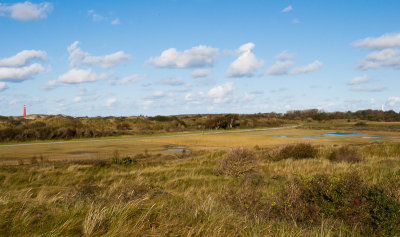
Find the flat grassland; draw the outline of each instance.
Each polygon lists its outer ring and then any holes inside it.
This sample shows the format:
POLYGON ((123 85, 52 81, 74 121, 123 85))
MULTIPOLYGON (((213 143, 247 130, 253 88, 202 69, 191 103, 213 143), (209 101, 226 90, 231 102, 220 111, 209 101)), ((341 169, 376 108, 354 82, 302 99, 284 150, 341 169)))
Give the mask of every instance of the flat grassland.
POLYGON ((336 130, 320 128, 295 127, 254 131, 238 131, 226 133, 204 133, 173 136, 127 137, 116 139, 89 140, 61 143, 0 146, 0 236, 188 236, 372 236, 376 235, 397 236, 400 230, 400 133, 386 129, 388 125, 377 123, 376 127, 384 128, 364 131, 360 135, 330 136, 321 133, 341 131, 340 126, 336 130), (187 151, 167 151, 166 146, 185 146, 187 151))

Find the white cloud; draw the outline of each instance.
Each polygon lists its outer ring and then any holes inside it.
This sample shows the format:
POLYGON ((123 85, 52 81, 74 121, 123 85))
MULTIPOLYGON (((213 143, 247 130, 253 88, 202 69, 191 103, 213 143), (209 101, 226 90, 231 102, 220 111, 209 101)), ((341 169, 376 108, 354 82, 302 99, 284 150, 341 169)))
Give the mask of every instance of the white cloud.
POLYGON ((12 5, 2 4, 0 2, 0 16, 9 14, 10 17, 21 21, 28 21, 36 19, 46 18, 48 13, 52 11, 53 7, 51 3, 44 2, 37 4, 32 3, 28 1, 21 3, 16 3, 12 5))
POLYGON ((388 100, 389 105, 393 106, 397 104, 398 103, 400 103, 400 97, 392 96, 394 97, 389 97, 388 100))
POLYGON ((76 103, 81 102, 82 101, 82 97, 81 96, 77 96, 73 98, 73 102, 76 103))
POLYGON ((209 66, 213 66, 215 58, 217 57, 219 49, 210 47, 209 46, 199 45, 183 51, 182 53, 175 48, 171 48, 163 51, 159 57, 152 57, 146 62, 156 67, 165 68, 188 68, 209 66))
POLYGON ((120 20, 119 18, 115 18, 108 16, 104 16, 95 12, 96 11, 92 9, 88 11, 88 15, 91 17, 93 22, 97 22, 104 21, 108 22, 113 25, 117 25, 120 24, 120 20))
POLYGON ((84 52, 77 46, 81 43, 79 41, 75 41, 73 44, 68 47, 70 66, 73 68, 75 68, 85 64, 86 65, 91 65, 98 64, 100 67, 105 68, 110 68, 119 64, 131 58, 130 54, 126 54, 122 51, 115 52, 115 53, 102 56, 93 56, 86 52, 84 52))
POLYGON ((33 76, 43 71, 44 69, 42 65, 36 63, 31 65, 22 67, 0 67, 0 81, 19 82, 29 79, 33 76))
POLYGON ((293 68, 289 73, 292 74, 300 74, 309 72, 317 70, 318 68, 322 67, 323 63, 317 60, 312 63, 305 66, 293 68))
POLYGON ((347 83, 350 85, 355 85, 365 83, 372 81, 372 78, 371 78, 366 75, 361 76, 355 77, 347 83))
POLYGON ((369 87, 354 86, 356 87, 352 87, 350 90, 354 91, 371 92, 380 92, 386 90, 386 87, 382 86, 372 87, 367 88, 369 87))
POLYGON ((197 69, 191 72, 191 76, 196 78, 205 77, 211 74, 211 71, 208 69, 197 69))
POLYGON ((195 94, 197 93, 188 93, 184 96, 184 100, 187 102, 189 102, 195 104, 202 104, 204 97, 204 93, 202 92, 198 92, 200 93, 195 94))
POLYGON ((208 91, 207 96, 213 99, 213 103, 223 103, 229 100, 230 99, 229 95, 234 89, 235 91, 235 87, 234 83, 231 82, 227 82, 227 83, 217 86, 213 88, 208 91))
POLYGON ((9 58, 0 59, 0 67, 17 67, 26 65, 29 61, 35 59, 44 60, 48 57, 47 56, 46 52, 38 50, 24 50, 9 58))
POLYGON ((250 77, 253 76, 254 71, 263 66, 264 64, 263 60, 259 59, 258 60, 252 52, 252 50, 255 46, 256 45, 254 43, 250 42, 241 46, 240 47, 237 51, 238 54, 239 52, 239 57, 234 61, 231 64, 227 72, 227 76, 230 77, 242 77, 246 76, 250 77))
POLYGON ((157 82, 160 84, 172 86, 179 86, 184 84, 183 80, 181 79, 183 78, 173 77, 170 77, 166 78, 157 82))
POLYGON ((147 77, 146 76, 142 76, 137 74, 132 74, 132 75, 122 78, 121 80, 116 83, 116 84, 120 85, 124 85, 138 82, 139 81, 143 80, 147 77))
POLYGON ((162 91, 157 91, 143 97, 143 99, 147 100, 145 101, 150 101, 159 100, 165 98, 169 96, 172 96, 172 94, 167 94, 166 92, 162 91))
POLYGON ((107 99, 107 100, 105 104, 105 106, 110 107, 116 103, 117 101, 117 99, 115 98, 111 98, 107 99))
POLYGON ((4 82, 0 82, 0 91, 2 91, 6 89, 7 87, 6 83, 4 82))
POLYGON ((266 70, 266 74, 271 75, 283 75, 288 73, 289 66, 290 67, 293 63, 293 61, 278 61, 266 70))
POLYGON ((266 74, 271 75, 277 75, 296 74, 300 74, 310 72, 316 70, 322 66, 322 62, 321 62, 317 60, 312 63, 305 66, 300 67, 296 67, 291 70, 288 69, 295 63, 290 59, 295 59, 297 56, 297 54, 291 54, 286 50, 284 50, 284 51, 275 56, 275 60, 277 60, 275 63, 266 70, 266 74))
POLYGON ((400 59, 399 50, 395 49, 387 48, 389 49, 384 49, 379 51, 375 51, 370 53, 362 60, 358 63, 356 67, 361 70, 365 70, 373 68, 388 67, 392 67, 396 69, 400 69, 400 59))
POLYGON ((66 73, 59 76, 57 80, 53 80, 48 82, 46 86, 47 89, 51 89, 61 83, 68 84, 76 84, 88 82, 94 82, 107 79, 112 75, 108 73, 98 74, 97 74, 90 69, 77 69, 73 68, 66 73))
POLYGON ((385 34, 381 36, 375 38, 373 37, 368 37, 364 39, 358 40, 352 43, 354 45, 352 46, 370 49, 378 49, 391 48, 400 47, 400 33, 392 33, 390 34, 385 34))
POLYGON ((293 53, 293 54, 288 52, 288 50, 285 50, 275 56, 275 59, 278 60, 292 60, 296 58, 297 56, 297 54, 293 53))
POLYGON ((121 19, 117 18, 111 21, 112 26, 113 25, 117 25, 120 24, 120 20, 121 19))
POLYGON ((282 14, 283 13, 289 12, 293 10, 293 7, 290 5, 281 10, 282 14))

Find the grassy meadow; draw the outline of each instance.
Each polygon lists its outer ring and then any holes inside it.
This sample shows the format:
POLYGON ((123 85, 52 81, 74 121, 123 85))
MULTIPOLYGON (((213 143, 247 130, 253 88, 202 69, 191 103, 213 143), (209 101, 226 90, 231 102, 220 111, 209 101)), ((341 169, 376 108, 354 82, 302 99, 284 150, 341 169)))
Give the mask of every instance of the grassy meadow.
MULTIPOLYGON (((369 139, 364 136, 400 137, 400 131, 386 129, 358 130, 363 131, 363 135, 329 136, 320 133, 340 131, 331 125, 326 128, 312 128, 308 126, 227 133, 202 133, 177 136, 142 136, 69 143, 40 144, 19 146, 0 146, 0 236, 400 236, 400 138, 369 139), (167 145, 186 146, 187 151, 165 151, 167 145)), ((379 126, 386 128, 384 124, 375 123, 379 126)))

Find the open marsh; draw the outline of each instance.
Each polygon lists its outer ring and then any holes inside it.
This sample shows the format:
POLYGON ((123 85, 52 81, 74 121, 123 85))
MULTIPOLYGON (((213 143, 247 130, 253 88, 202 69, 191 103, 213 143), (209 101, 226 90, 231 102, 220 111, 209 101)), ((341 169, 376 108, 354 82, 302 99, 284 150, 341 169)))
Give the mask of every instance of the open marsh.
POLYGON ((341 136, 331 136, 326 134, 335 134, 337 131, 332 130, 306 129, 291 127, 286 128, 272 129, 261 130, 259 129, 253 130, 239 130, 232 132, 215 132, 211 131, 204 133, 177 134, 160 136, 142 137, 130 137, 113 139, 87 140, 68 142, 54 142, 31 144, 24 146, 18 146, 18 144, 10 144, 10 146, 0 146, 0 164, 17 164, 19 160, 27 161, 33 157, 43 157, 49 160, 65 160, 98 159, 107 159, 116 149, 122 154, 130 156, 147 151, 148 152, 164 154, 167 152, 165 146, 182 146, 192 150, 211 150, 226 149, 236 146, 245 146, 249 147, 260 146, 270 146, 306 142, 318 145, 345 144, 365 144, 375 142, 396 142, 400 141, 400 132, 380 131, 350 132, 345 133, 341 136))

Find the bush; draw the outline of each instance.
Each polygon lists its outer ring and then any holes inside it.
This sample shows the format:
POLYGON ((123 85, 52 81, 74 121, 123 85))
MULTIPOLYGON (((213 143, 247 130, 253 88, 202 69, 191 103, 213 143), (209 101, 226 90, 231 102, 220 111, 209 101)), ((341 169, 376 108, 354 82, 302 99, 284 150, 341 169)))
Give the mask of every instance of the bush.
POLYGON ((243 147, 236 147, 238 148, 234 148, 221 159, 220 164, 220 170, 223 174, 233 176, 241 176, 252 171, 256 168, 258 161, 257 163, 257 158, 255 154, 248 149, 243 147))
POLYGON ((298 143, 300 144, 293 144, 287 145, 284 147, 274 152, 276 153, 270 157, 274 160, 279 160, 291 158, 295 159, 299 159, 312 158, 316 157, 318 150, 310 144, 302 143, 298 143))
POLYGON ((355 126, 367 126, 367 123, 366 123, 362 121, 360 122, 355 123, 355 126))
POLYGON ((356 149, 352 148, 349 146, 344 146, 334 150, 329 154, 328 158, 330 161, 339 162, 343 161, 351 163, 356 163, 362 161, 362 159, 360 155, 356 149))
MULTIPOLYGON (((318 175, 309 180, 297 180, 296 185, 300 195, 298 195, 291 207, 298 210, 293 212, 298 214, 295 218, 297 222, 310 223, 320 223, 325 218, 331 218, 338 219, 351 228, 358 228, 362 234, 367 235, 375 234, 392 235, 400 232, 400 204, 383 189, 373 185, 368 185, 355 173, 348 173, 338 178, 325 175, 318 175)), ((286 205, 287 195, 283 194, 281 198, 284 204, 280 208, 287 209, 286 205)))
POLYGON ((133 165, 137 163, 137 160, 128 156, 122 158, 121 159, 118 151, 114 151, 114 153, 112 157, 111 158, 111 163, 114 164, 120 165, 127 166, 133 165))

